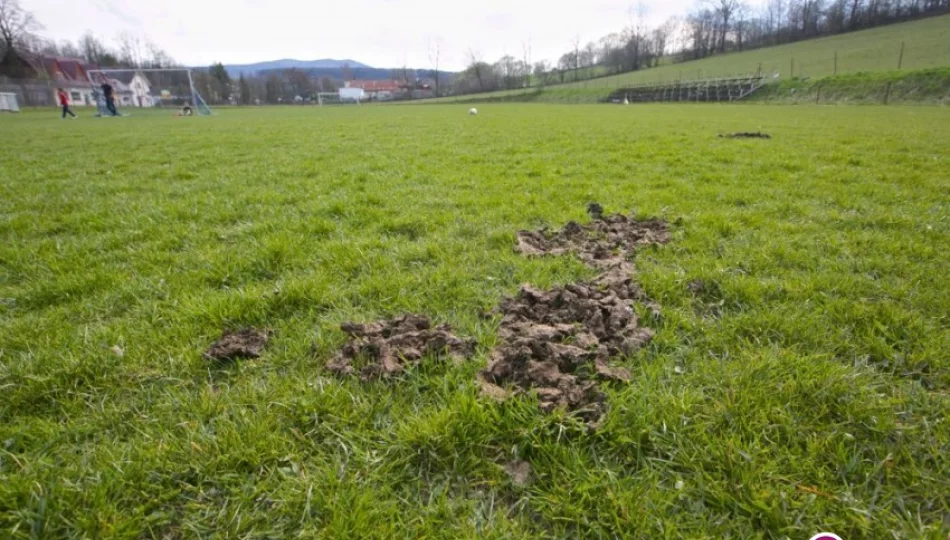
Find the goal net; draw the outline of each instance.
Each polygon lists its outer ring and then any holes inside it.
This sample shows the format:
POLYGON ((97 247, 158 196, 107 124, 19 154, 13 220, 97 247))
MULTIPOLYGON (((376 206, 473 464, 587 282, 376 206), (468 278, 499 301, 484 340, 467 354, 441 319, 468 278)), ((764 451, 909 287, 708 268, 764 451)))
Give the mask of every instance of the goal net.
POLYGON ((167 112, 173 111, 177 114, 210 115, 211 111, 195 84, 195 79, 190 69, 104 69, 87 71, 92 95, 101 116, 112 116, 114 111, 121 115, 123 110, 133 109, 139 111, 163 109, 167 112), (105 95, 104 85, 111 87, 114 109, 110 109, 110 105, 105 95))

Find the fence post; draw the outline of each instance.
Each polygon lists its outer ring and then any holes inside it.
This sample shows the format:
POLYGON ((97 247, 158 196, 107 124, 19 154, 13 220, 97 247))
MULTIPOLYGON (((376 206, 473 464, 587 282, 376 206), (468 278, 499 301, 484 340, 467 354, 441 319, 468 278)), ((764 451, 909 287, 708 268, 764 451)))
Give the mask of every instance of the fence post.
POLYGON ((898 69, 899 71, 902 67, 902 63, 904 52, 905 42, 902 41, 901 46, 898 65, 898 69))
POLYGON ((889 81, 886 86, 886 89, 884 98, 884 102, 883 102, 885 105, 888 104, 889 96, 891 88, 891 84, 889 81))
POLYGON ((816 105, 819 104, 820 99, 820 95, 821 85, 819 84, 816 89, 816 105))
POLYGON ((837 51, 835 51, 834 54, 834 75, 837 75, 838 67, 838 58, 837 51))

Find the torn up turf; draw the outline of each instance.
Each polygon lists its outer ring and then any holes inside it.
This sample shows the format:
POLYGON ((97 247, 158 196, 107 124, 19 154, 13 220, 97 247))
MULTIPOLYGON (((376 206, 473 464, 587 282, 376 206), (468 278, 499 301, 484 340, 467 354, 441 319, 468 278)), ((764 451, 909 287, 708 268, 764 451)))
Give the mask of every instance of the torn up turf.
POLYGON ((737 133, 725 134, 720 134, 718 138, 728 138, 733 139, 746 138, 750 138, 771 139, 771 135, 761 132, 735 132, 737 133))
POLYGON ((426 355, 445 355, 455 360, 469 359, 474 353, 475 340, 458 338, 446 324, 433 327, 427 317, 409 314, 393 319, 365 324, 345 323, 340 328, 349 335, 349 339, 340 352, 327 362, 326 367, 332 373, 344 376, 355 374, 354 361, 362 358, 370 361, 358 371, 362 380, 394 376, 404 371, 409 366, 418 364, 426 355))
POLYGON ((204 355, 208 359, 220 361, 230 361, 245 358, 258 358, 269 340, 270 331, 253 328, 247 328, 237 331, 228 330, 223 333, 222 337, 213 344, 204 355))
POLYGON ((502 315, 499 332, 500 344, 493 350, 488 367, 479 373, 479 384, 484 395, 501 401, 513 393, 533 392, 538 396, 543 412, 564 408, 587 422, 590 427, 596 427, 606 410, 605 396, 598 383, 605 380, 628 381, 631 374, 624 368, 610 367, 609 357, 634 353, 653 338, 653 331, 640 325, 632 304, 639 302, 657 310, 633 279, 634 265, 627 259, 638 246, 665 243, 671 238, 666 222, 661 220, 640 221, 619 214, 603 218, 601 206, 594 203, 588 208, 594 219, 586 227, 571 221, 559 232, 519 232, 516 250, 527 255, 575 253, 588 264, 603 271, 595 279, 542 291, 527 285, 523 286, 516 297, 504 299, 494 313, 502 315))
POLYGON ((591 203, 587 208, 593 219, 588 225, 581 225, 573 221, 569 222, 559 231, 544 229, 537 231, 518 231, 516 250, 525 256, 560 255, 573 253, 580 257, 585 263, 596 268, 604 268, 626 260, 627 256, 632 255, 637 247, 652 244, 662 244, 671 240, 667 223, 663 220, 638 220, 634 217, 618 214, 602 216, 603 209, 598 203, 591 203))

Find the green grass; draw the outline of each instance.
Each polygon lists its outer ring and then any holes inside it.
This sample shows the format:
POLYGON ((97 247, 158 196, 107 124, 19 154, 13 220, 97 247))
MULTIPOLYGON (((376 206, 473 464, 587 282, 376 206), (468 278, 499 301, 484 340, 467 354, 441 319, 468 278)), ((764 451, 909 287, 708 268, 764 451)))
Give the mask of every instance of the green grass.
POLYGON ((950 103, 950 68, 922 70, 859 73, 812 79, 790 79, 767 85, 749 97, 749 101, 755 101, 793 103, 827 103, 876 104, 888 103, 941 104, 950 103))
MULTIPOLYGON (((888 71, 897 69, 902 41, 905 47, 901 68, 909 70, 950 67, 950 15, 941 16, 778 46, 714 56, 699 60, 673 64, 664 62, 658 67, 585 81, 550 86, 545 89, 545 101, 564 101, 564 96, 572 94, 563 90, 578 89, 581 94, 595 94, 602 97, 619 87, 641 84, 754 74, 761 68, 763 74, 770 76, 777 72, 781 79, 796 77, 820 77, 861 72, 888 71), (834 65, 837 52, 837 71, 834 65)), ((482 101, 525 93, 524 89, 478 95, 482 101)), ((444 101, 465 100, 467 96, 439 98, 444 101)))
POLYGON ((378 537, 612 537, 807 538, 822 529, 850 538, 946 538, 950 530, 950 289, 946 282, 950 235, 950 109, 920 107, 598 106, 488 105, 473 119, 461 107, 272 108, 224 111, 212 118, 145 117, 61 122, 54 111, 0 117, 0 456, 0 538, 378 537), (617 359, 634 373, 631 384, 610 389, 606 425, 591 435, 565 415, 542 416, 529 398, 500 405, 478 399, 474 379, 495 339, 495 324, 478 316, 525 281, 543 287, 592 275, 572 258, 526 260, 512 251, 516 230, 580 218, 591 201, 675 222, 673 243, 638 254, 639 281, 664 310, 652 345, 632 358, 617 359), (478 359, 462 367, 430 363, 391 382, 362 383, 327 377, 321 364, 345 340, 337 324, 403 313, 420 311, 479 339, 478 359), (260 324, 277 332, 263 358, 225 367, 210 366, 200 355, 225 327, 260 324), (525 488, 510 484, 502 466, 516 456, 532 463, 535 481, 525 488), (717 133, 766 130, 773 140, 725 140, 717 133), (697 299, 686 288, 696 278, 708 285, 697 299))

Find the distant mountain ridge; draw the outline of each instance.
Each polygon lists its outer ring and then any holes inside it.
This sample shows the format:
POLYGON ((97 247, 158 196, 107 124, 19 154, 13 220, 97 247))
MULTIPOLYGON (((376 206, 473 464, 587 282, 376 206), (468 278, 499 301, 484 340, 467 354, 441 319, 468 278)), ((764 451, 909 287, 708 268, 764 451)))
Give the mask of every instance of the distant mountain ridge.
POLYGON ((335 59, 302 60, 290 59, 281 59, 279 60, 267 61, 248 64, 229 64, 224 66, 231 77, 238 77, 242 74, 247 75, 254 75, 265 71, 289 69, 293 68, 305 70, 318 69, 342 70, 345 65, 351 68, 363 68, 372 69, 371 67, 359 62, 348 59, 339 60, 335 59))
MULTIPOLYGON (((400 77, 394 76, 395 68, 375 68, 354 60, 346 59, 323 59, 307 61, 292 59, 277 60, 246 64, 225 64, 225 68, 232 79, 238 79, 241 75, 250 76, 266 76, 289 69, 297 69, 302 71, 312 78, 318 79, 324 77, 336 80, 342 80, 345 76, 360 80, 389 80, 400 77), (348 73, 344 74, 344 69, 348 69, 348 73)), ((431 76, 431 70, 427 69, 409 69, 418 78, 431 76)), ((451 79, 454 73, 441 71, 442 76, 451 79)))

